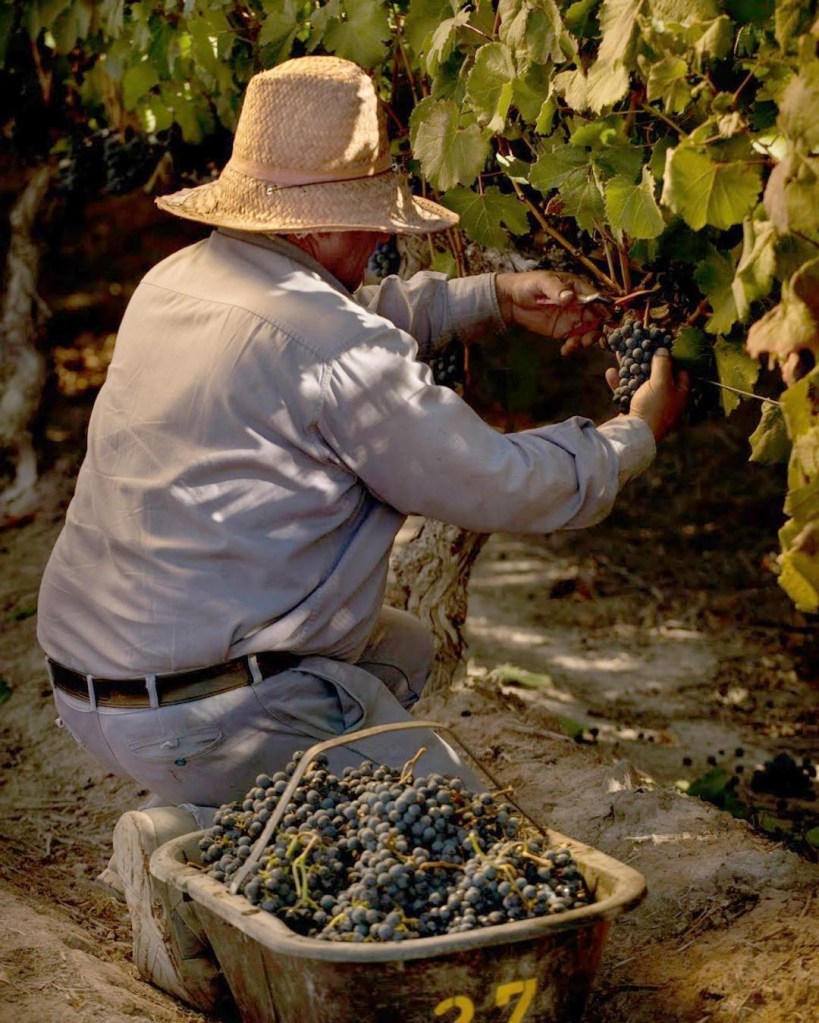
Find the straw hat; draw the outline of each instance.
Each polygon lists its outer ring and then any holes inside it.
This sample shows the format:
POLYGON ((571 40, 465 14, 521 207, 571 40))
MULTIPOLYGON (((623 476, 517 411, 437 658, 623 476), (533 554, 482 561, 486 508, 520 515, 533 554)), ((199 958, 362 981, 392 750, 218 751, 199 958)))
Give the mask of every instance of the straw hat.
POLYGON ((439 205, 411 194, 405 174, 392 167, 385 118, 370 77, 355 64, 329 55, 293 59, 252 77, 247 88, 230 159, 217 180, 156 199, 159 208, 183 218, 240 230, 276 233, 359 230, 413 234, 436 231, 455 226, 459 216, 439 205))

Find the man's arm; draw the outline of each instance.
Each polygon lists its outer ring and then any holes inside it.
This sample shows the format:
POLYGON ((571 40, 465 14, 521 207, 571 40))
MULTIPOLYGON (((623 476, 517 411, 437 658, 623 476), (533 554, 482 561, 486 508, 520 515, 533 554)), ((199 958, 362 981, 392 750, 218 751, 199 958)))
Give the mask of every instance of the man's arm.
POLYGON ((406 281, 392 275, 378 285, 362 287, 356 294, 357 301, 370 311, 384 317, 415 339, 418 345, 420 360, 426 361, 435 355, 436 351, 453 338, 457 338, 467 345, 482 338, 505 331, 507 325, 501 313, 495 283, 496 274, 490 273, 446 280, 445 275, 429 271, 422 271, 406 281))

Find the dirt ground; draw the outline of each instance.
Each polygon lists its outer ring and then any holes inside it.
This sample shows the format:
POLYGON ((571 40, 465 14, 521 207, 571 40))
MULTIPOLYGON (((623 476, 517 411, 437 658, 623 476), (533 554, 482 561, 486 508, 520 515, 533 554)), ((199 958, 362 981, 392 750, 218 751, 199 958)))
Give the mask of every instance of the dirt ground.
MULTIPOLYGON (((468 671, 451 694, 423 699, 418 712, 449 725, 534 817, 627 863, 645 875, 649 894, 640 906, 614 923, 584 1019, 593 1023, 810 1023, 819 999, 818 869, 809 846, 786 838, 817 824, 816 799, 778 799, 752 791, 753 769, 778 753, 817 761, 818 623, 795 612, 768 569, 782 515, 779 471, 747 465, 746 439, 755 411, 743 408, 730 422, 701 423, 668 440, 653 468, 627 489, 611 517, 595 529, 540 538, 493 535, 479 558, 470 583, 468 671), (679 790, 716 766, 736 778, 735 796, 754 806, 753 824, 679 790)), ((92 883, 109 854, 110 833, 118 816, 146 795, 95 766, 58 727, 35 638, 37 587, 73 485, 89 404, 88 395, 61 393, 46 414, 40 508, 32 518, 0 533, 0 843, 0 1023, 118 1023, 135 1020, 187 1023, 203 1019, 138 979, 130 959, 129 924, 123 908, 92 883)), ((81 342, 59 281, 52 278, 50 299, 66 344, 104 345, 104 333, 116 327, 98 319, 92 336, 81 342)), ((566 376, 572 401, 584 386, 566 376)), ((104 271, 87 292, 99 299, 104 271)))

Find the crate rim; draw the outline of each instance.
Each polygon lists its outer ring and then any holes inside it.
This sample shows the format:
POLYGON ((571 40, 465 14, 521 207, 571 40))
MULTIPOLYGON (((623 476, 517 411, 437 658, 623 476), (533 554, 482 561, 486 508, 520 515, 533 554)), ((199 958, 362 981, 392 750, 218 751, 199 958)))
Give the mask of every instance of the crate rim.
POLYGON ((272 914, 250 904, 243 895, 230 893, 227 886, 206 874, 186 860, 185 852, 206 833, 207 829, 181 836, 159 847, 150 858, 150 871, 157 879, 171 885, 273 952, 304 958, 355 963, 432 958, 500 944, 511 944, 543 938, 559 932, 594 926, 613 919, 634 908, 644 900, 647 891, 645 878, 637 871, 593 847, 547 828, 548 837, 557 845, 566 846, 582 860, 582 865, 616 878, 616 890, 606 898, 583 907, 557 914, 485 927, 462 933, 394 942, 359 942, 327 941, 299 935, 272 914))

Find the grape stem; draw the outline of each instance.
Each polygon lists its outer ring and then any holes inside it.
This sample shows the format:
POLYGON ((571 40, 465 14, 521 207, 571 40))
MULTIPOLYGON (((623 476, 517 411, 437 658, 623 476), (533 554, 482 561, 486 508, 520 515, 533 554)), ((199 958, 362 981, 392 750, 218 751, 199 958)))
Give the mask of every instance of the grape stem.
POLYGON ((421 747, 414 757, 407 761, 404 766, 399 779, 399 783, 404 784, 410 783, 413 779, 414 769, 422 755, 427 752, 427 747, 421 747))

